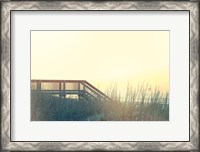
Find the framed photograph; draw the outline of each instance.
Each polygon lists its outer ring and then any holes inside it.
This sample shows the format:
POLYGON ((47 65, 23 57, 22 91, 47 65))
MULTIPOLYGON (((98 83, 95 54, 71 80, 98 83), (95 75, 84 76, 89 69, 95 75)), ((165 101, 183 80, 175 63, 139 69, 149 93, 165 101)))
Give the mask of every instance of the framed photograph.
POLYGON ((144 150, 157 151, 183 151, 199 150, 199 51, 199 1, 103 1, 99 2, 91 1, 1 1, 1 109, 1 150, 13 151, 26 150, 57 150, 76 150, 80 151, 101 150, 123 150, 140 151, 144 150))

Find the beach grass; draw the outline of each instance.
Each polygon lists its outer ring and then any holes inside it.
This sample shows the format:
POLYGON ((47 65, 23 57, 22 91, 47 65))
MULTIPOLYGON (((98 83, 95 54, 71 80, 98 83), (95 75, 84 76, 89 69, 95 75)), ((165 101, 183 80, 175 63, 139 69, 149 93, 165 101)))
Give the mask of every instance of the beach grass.
POLYGON ((49 93, 33 91, 31 93, 31 120, 34 121, 169 121, 169 97, 168 93, 163 93, 157 88, 152 89, 149 91, 150 86, 147 84, 139 86, 135 89, 128 83, 125 98, 122 100, 120 92, 115 84, 104 92, 113 100, 109 101, 108 100, 102 101, 90 100, 86 100, 75 98, 62 98, 58 96, 54 96, 49 93))

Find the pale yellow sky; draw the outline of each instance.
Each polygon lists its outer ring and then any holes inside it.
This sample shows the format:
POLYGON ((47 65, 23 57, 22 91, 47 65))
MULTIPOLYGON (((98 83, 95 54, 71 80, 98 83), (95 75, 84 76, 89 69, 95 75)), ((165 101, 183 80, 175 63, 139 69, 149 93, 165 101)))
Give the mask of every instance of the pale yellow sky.
POLYGON ((112 84, 116 83, 119 90, 125 90, 128 82, 137 86, 138 82, 145 82, 152 85, 152 87, 157 86, 163 91, 168 91, 169 87, 169 31, 31 31, 31 79, 49 79, 82 80, 86 80, 97 87, 98 87, 103 91, 112 84))

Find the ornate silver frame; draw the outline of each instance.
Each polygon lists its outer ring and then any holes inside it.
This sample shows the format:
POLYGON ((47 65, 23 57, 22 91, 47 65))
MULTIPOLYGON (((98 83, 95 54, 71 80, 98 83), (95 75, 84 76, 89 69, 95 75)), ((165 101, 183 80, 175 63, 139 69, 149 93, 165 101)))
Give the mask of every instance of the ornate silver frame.
POLYGON ((169 150, 178 151, 182 150, 189 151, 196 151, 200 150, 199 146, 199 82, 198 84, 199 78, 199 11, 200 5, 198 1, 178 1, 174 2, 170 1, 156 1, 152 2, 138 1, 104 1, 100 2, 88 1, 56 1, 52 2, 42 1, 16 1, 3 0, 1 3, 1 69, 1 141, 1 151, 24 150, 93 150, 131 150, 135 151, 142 150, 161 150, 165 151, 169 150), (10 47, 11 41, 10 37, 11 11, 18 10, 186 10, 190 11, 190 141, 188 142, 12 142, 10 138, 11 137, 10 130, 10 97, 11 93, 10 82, 11 77, 10 72, 10 47))

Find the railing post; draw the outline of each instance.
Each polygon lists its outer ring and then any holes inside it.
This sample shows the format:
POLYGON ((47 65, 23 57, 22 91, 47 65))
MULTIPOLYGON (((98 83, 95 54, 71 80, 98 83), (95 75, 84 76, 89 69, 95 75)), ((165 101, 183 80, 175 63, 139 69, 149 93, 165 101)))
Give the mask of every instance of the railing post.
MULTIPOLYGON (((66 81, 65 85, 66 91, 67 89, 67 83, 66 81)), ((66 97, 67 94, 67 90, 65 95, 66 97)))
POLYGON ((61 82, 59 82, 59 97, 62 98, 62 94, 61 87, 61 82))
POLYGON ((78 82, 78 101, 80 101, 80 82, 78 82))
POLYGON ((85 82, 83 82, 82 85, 83 85, 83 89, 82 93, 84 93, 82 95, 84 98, 85 94, 85 82))
POLYGON ((64 96, 64 100, 66 95, 65 92, 65 82, 64 80, 63 84, 64 96))
POLYGON ((83 82, 83 89, 85 92, 85 82, 83 82))
POLYGON ((41 82, 39 80, 37 83, 37 91, 41 90, 41 82))

